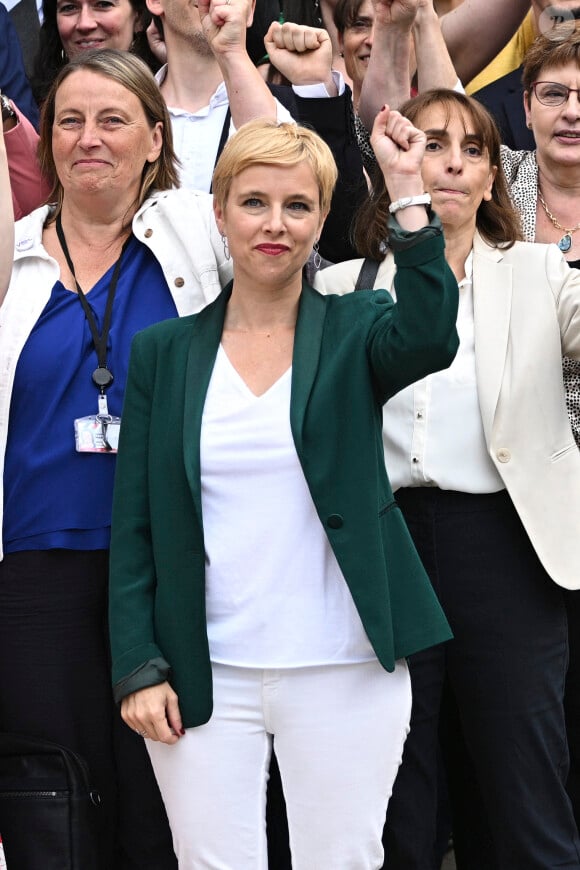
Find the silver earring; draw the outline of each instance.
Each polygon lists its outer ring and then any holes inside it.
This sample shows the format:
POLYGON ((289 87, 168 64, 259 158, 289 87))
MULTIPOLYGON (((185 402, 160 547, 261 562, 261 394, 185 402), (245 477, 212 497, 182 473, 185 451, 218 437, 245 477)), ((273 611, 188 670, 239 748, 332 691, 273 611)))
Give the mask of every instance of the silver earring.
POLYGON ((313 260, 314 269, 319 270, 322 262, 321 256, 319 252, 319 244, 317 240, 313 246, 313 251, 314 253, 313 260))
POLYGON ((224 252, 224 256, 226 260, 230 260, 230 253, 227 239, 226 235, 222 233, 221 236, 223 247, 224 252))

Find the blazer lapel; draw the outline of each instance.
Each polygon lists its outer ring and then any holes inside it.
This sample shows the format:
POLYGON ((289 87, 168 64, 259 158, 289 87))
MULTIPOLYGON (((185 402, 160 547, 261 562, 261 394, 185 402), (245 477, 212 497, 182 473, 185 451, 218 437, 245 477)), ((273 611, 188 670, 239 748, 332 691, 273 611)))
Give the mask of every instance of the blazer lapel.
POLYGON ((305 413, 313 384, 318 368, 322 336, 326 313, 326 298, 303 282, 296 327, 293 355, 290 419, 294 441, 298 453, 302 453, 302 432, 305 413))
POLYGON ((185 469, 201 526, 202 522, 200 456, 200 443, 202 416, 206 395, 222 333, 226 307, 231 291, 231 282, 214 302, 197 314, 193 322, 188 354, 185 384, 183 433, 183 445, 185 469))
MULTIPOLYGON (((197 314, 194 320, 189 346, 185 384, 183 438, 184 459, 186 472, 200 522, 202 516, 201 507, 200 456, 199 448, 202 418, 206 395, 222 333, 226 307, 231 291, 231 282, 214 302, 197 314)), ((302 444, 302 427, 308 401, 318 366, 326 309, 325 297, 303 283, 294 342, 290 418, 296 448, 300 452, 302 444)))
POLYGON ((502 250, 488 246, 477 232, 474 241, 473 283, 475 345, 476 351, 476 375, 480 409, 487 443, 490 444, 494 418, 503 378, 507 350, 512 296, 512 266, 508 263, 503 262, 504 256, 502 250))

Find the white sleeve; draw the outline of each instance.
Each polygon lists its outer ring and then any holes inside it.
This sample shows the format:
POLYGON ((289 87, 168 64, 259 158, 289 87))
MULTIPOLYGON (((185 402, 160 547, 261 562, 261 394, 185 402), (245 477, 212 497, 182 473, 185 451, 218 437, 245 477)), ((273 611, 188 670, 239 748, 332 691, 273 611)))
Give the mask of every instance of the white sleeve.
MULTIPOLYGON (((293 90, 297 96, 305 98, 325 98, 330 96, 323 82, 309 85, 292 85, 293 90)), ((337 88, 337 95, 340 96, 344 93, 345 87, 345 83, 342 74, 338 71, 332 69, 332 74, 334 82, 337 88)))

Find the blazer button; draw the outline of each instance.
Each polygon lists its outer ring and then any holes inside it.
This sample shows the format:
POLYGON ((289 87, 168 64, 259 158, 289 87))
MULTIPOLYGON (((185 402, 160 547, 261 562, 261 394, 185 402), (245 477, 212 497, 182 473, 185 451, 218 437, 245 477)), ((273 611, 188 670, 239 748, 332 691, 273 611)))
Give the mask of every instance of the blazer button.
POLYGON ((183 287, 185 283, 185 281, 183 277, 179 277, 175 278, 174 283, 176 287, 183 287))
POLYGON ((504 463, 508 463, 511 459, 511 452, 506 448, 500 448, 497 452, 496 456, 497 456, 498 461, 504 463))
POLYGON ((144 236, 145 238, 149 238, 153 235, 153 231, 151 228, 147 228, 144 232, 144 236))
POLYGON ((342 516, 338 514, 331 514, 327 520, 327 524, 330 528, 334 529, 338 529, 342 527, 344 522, 342 516))

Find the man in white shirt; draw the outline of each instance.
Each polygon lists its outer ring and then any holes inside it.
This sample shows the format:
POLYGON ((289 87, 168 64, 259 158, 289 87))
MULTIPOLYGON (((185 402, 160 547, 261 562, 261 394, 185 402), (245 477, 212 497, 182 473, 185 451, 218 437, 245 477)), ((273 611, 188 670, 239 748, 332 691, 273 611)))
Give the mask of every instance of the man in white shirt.
MULTIPOLYGON (((146 0, 150 11, 161 19, 167 62, 156 75, 171 116, 175 150, 181 162, 180 180, 183 187, 209 191, 215 162, 228 136, 246 121, 262 116, 290 122, 293 116, 272 94, 248 55, 245 42, 247 24, 251 23, 255 3, 250 0, 206 0, 195 5, 187 0, 146 0)), ((350 94, 345 92, 342 76, 332 70, 332 53, 330 40, 326 30, 290 23, 273 23, 265 37, 265 47, 273 64, 293 85, 293 93, 284 97, 296 118, 316 129, 332 148, 339 170, 339 180, 328 219, 320 240, 320 256, 333 262, 355 256, 349 237, 350 218, 364 184, 360 155, 350 128, 350 94)), ((277 88, 278 93, 291 89, 277 88)))
POLYGON ((273 97, 247 53, 245 42, 246 27, 251 24, 255 0, 232 0, 228 3, 200 2, 197 6, 188 0, 147 0, 148 9, 161 20, 168 62, 158 71, 157 79, 168 107, 172 123, 175 150, 181 162, 180 179, 184 187, 209 191, 213 170, 222 140, 244 123, 256 117, 270 117, 291 121, 291 116, 273 97))

